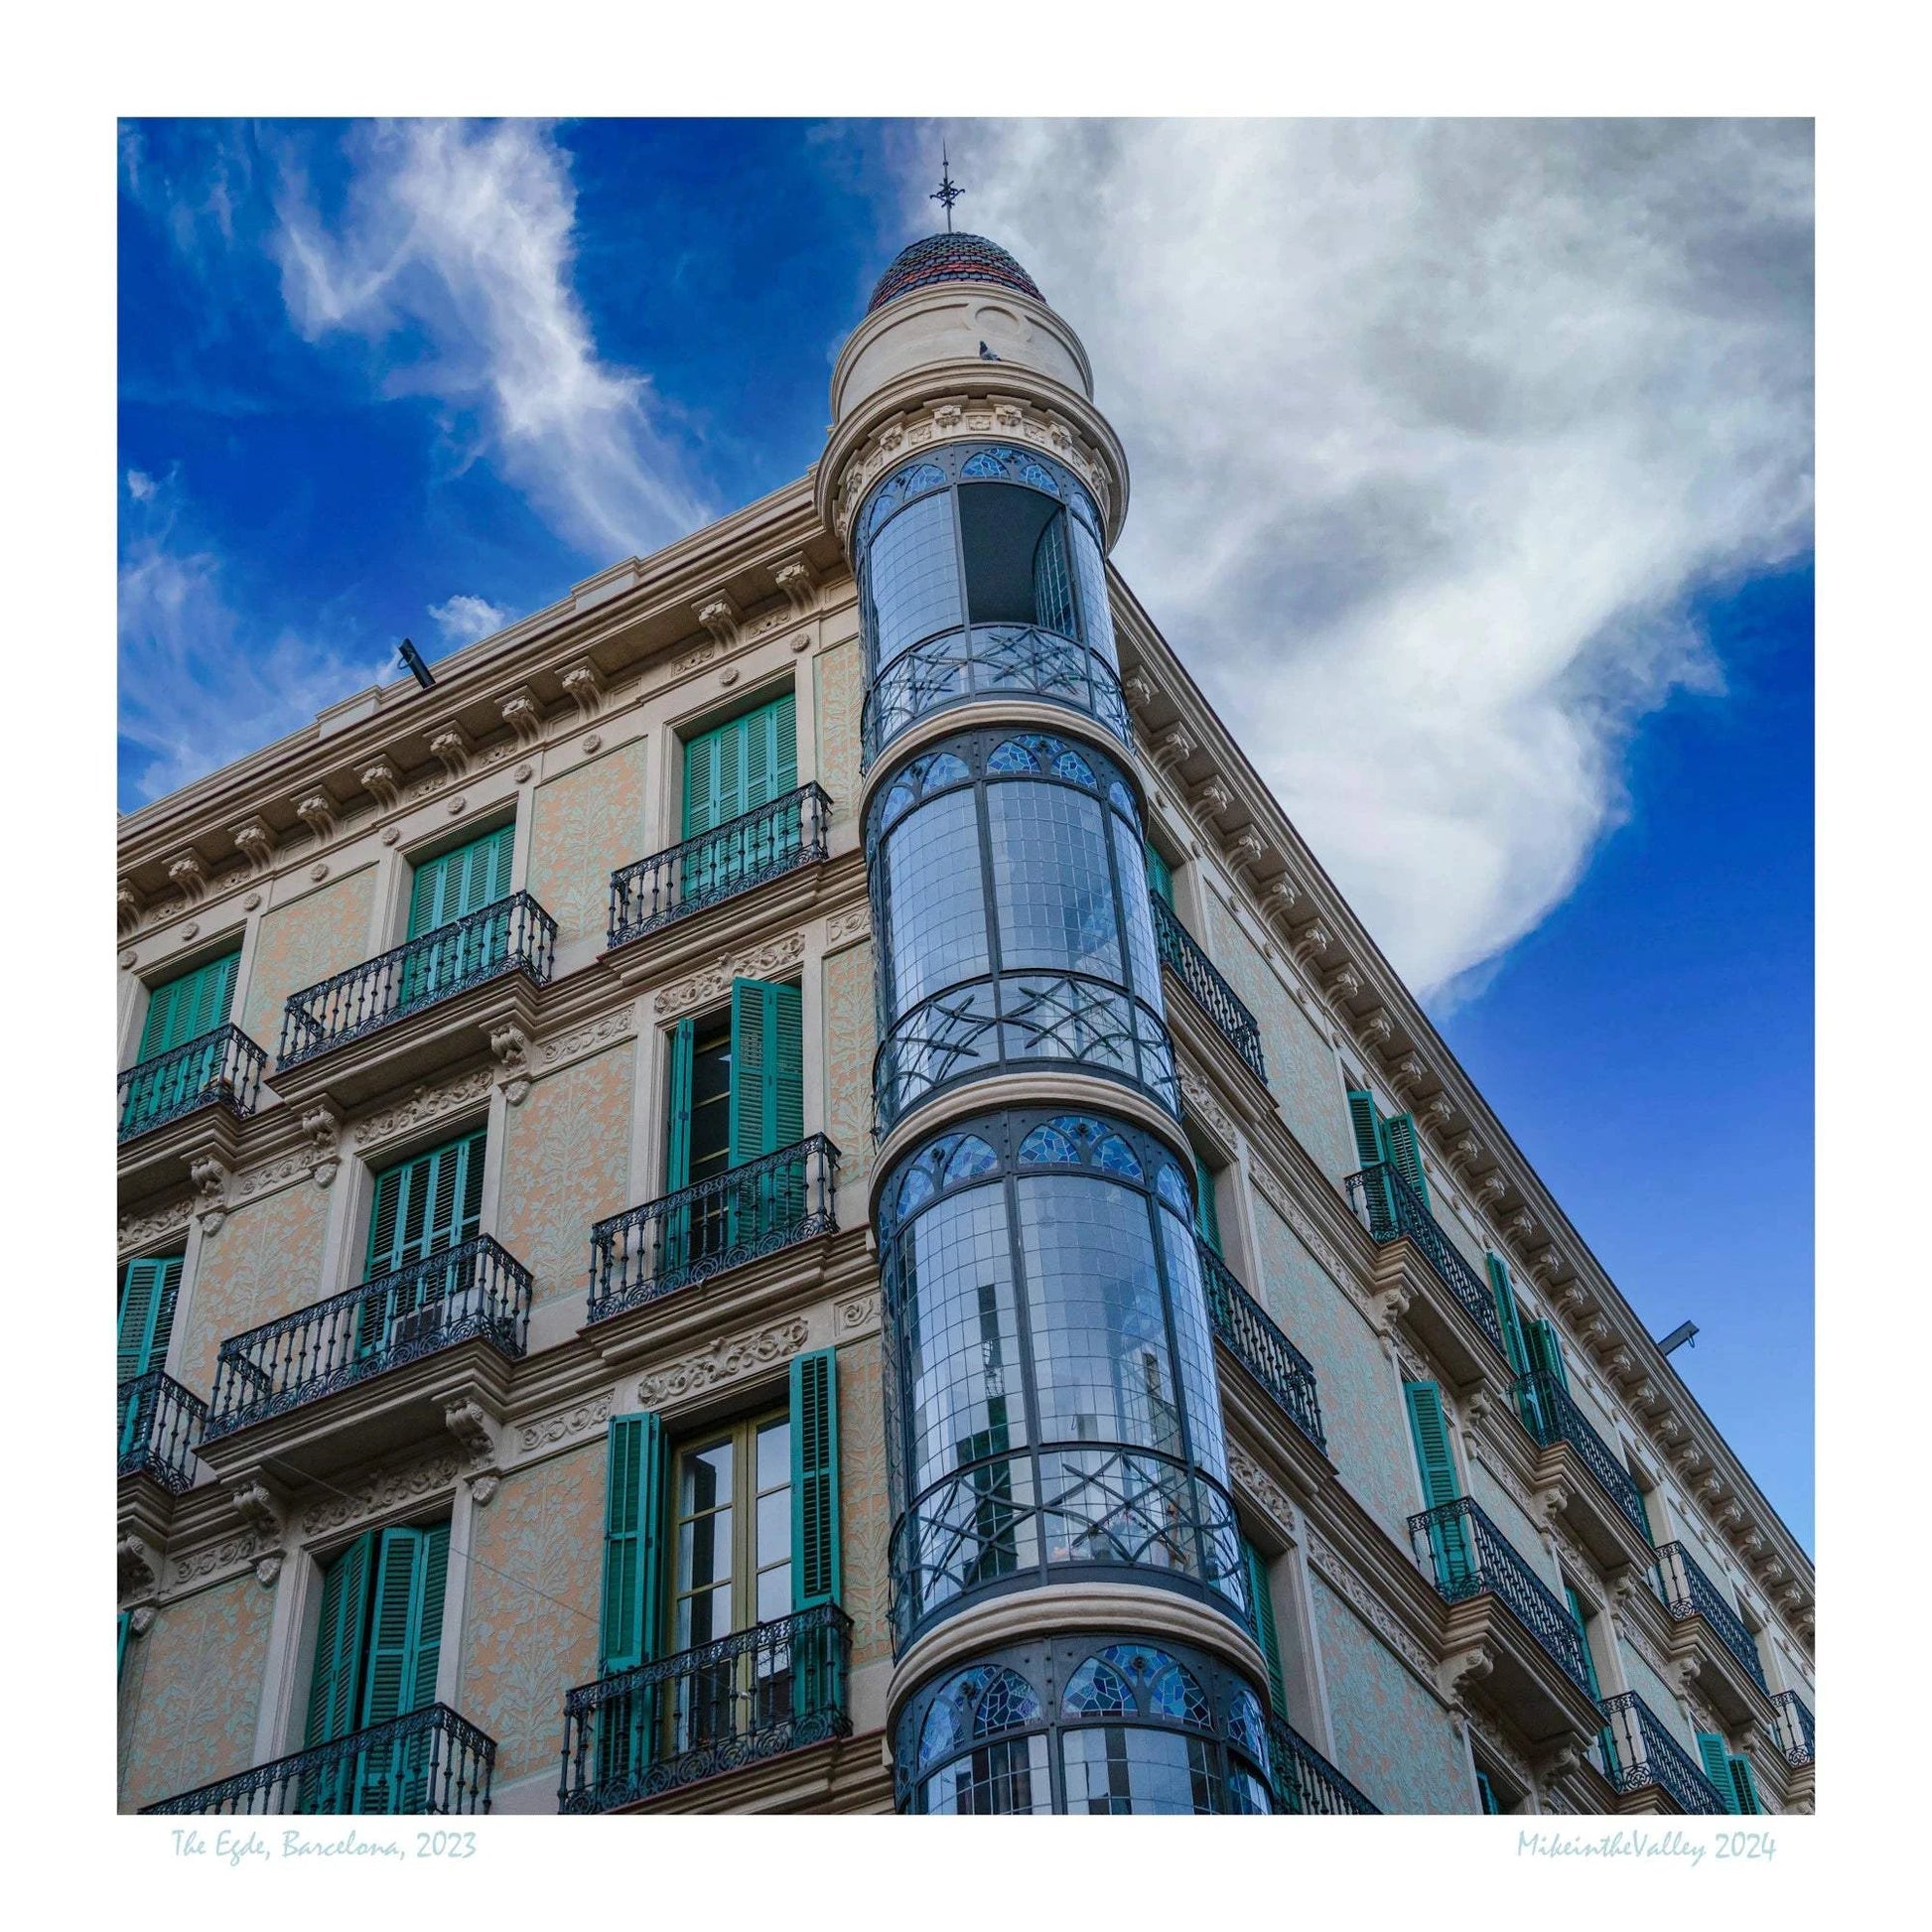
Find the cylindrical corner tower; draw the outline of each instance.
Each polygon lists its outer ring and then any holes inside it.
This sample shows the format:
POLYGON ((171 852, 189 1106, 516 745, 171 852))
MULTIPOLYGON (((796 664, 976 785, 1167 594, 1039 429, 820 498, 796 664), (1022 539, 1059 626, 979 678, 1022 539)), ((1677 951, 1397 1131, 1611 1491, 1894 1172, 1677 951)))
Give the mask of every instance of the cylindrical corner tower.
POLYGON ((1092 400, 1086 351, 1014 258, 982 237, 946 233, 912 244, 889 268, 833 372, 833 429, 817 478, 821 512, 849 549, 859 588, 865 672, 863 816, 877 955, 876 1165, 872 1208, 885 1288, 895 1667, 891 1718, 899 1809, 911 1811, 1245 1811, 1271 1808, 1267 1738, 1193 1221, 1192 1183, 1149 907, 1141 795, 1116 657, 1103 559, 1126 512, 1126 459, 1092 400))

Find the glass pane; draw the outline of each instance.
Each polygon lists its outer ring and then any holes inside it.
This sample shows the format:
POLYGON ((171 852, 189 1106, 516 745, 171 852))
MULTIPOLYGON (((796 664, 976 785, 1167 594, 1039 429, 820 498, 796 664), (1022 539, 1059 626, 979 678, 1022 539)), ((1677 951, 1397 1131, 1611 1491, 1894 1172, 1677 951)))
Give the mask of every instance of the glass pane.
POLYGON ((1122 984, 1123 973, 1115 897, 1102 824, 1107 812, 1097 799, 1063 785, 1011 781, 988 787, 988 813, 1003 963, 1007 969, 1056 967, 1089 972, 1122 984))
POLYGON ((761 1567, 788 1557, 791 1532, 791 1500, 787 1488, 769 1492, 758 1499, 757 1508, 758 1563, 761 1567))
POLYGON ((730 1587, 728 1584, 681 1599, 678 1606, 675 1648, 681 1650, 696 1647, 731 1632, 733 1625, 730 1587))
POLYGON ((960 622, 960 602, 953 530, 952 497, 949 490, 918 501, 894 518, 869 546, 867 579, 875 616, 876 662, 883 663, 917 640, 960 622))
POLYGON ((678 1531, 679 1545, 677 1587, 683 1590, 729 1580, 731 1573, 732 1510, 725 1508, 681 1523, 678 1531))
POLYGON ((791 1612, 792 1602, 791 1569, 788 1560, 761 1572, 758 1579, 758 1599, 756 1609, 756 1620, 762 1622, 786 1616, 791 1612))
POLYGON ((762 1491, 788 1485, 790 1478, 790 1427, 788 1419, 766 1425, 759 1431, 757 1449, 757 1480, 759 1489, 762 1491))
POLYGON ((931 993, 988 971, 989 963, 974 793, 969 789, 945 794, 915 810, 892 832, 886 846, 887 896, 891 911, 893 1015, 901 1015, 931 993))
POLYGON ((702 1449, 685 1452, 681 1470, 679 1512, 683 1517, 730 1501, 733 1464, 733 1445, 727 1440, 702 1449))

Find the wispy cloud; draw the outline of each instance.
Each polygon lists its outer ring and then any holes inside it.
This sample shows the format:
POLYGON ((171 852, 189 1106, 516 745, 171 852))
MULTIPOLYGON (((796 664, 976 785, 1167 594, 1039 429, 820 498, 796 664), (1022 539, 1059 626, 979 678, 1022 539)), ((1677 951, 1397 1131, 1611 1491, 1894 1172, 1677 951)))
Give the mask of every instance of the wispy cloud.
MULTIPOLYGON (((1091 349, 1100 396, 1134 463, 1133 509, 1117 561, 1411 983, 1439 992, 1499 954, 1561 902, 1623 808, 1622 756, 1634 724, 1680 688, 1720 689, 1722 674, 1685 611, 1712 582, 1787 559, 1810 543, 1812 154, 1807 125, 1737 122, 954 123, 947 129, 975 227, 1013 248, 1091 349)), ((922 183, 924 138, 905 129, 906 179, 922 183)))
POLYGON ((310 341, 345 332, 383 348, 383 392, 432 396, 457 416, 452 436, 470 439, 555 529, 596 562, 656 547, 701 524, 709 513, 661 420, 648 379, 601 360, 572 281, 575 196, 568 157, 541 123, 411 122, 357 127, 347 139, 352 171, 340 219, 326 221, 292 162, 279 188, 277 252, 290 316, 310 341))
POLYGON ((157 480, 137 471, 129 473, 118 579, 119 710, 123 806, 138 807, 309 722, 317 711, 386 676, 394 667, 390 646, 364 650, 248 619, 233 607, 223 557, 198 531, 177 475, 157 480))
POLYGON ((428 607, 428 614, 436 622, 444 639, 454 645, 462 645, 489 634, 508 622, 510 613, 478 596, 460 593, 452 596, 442 604, 428 607))

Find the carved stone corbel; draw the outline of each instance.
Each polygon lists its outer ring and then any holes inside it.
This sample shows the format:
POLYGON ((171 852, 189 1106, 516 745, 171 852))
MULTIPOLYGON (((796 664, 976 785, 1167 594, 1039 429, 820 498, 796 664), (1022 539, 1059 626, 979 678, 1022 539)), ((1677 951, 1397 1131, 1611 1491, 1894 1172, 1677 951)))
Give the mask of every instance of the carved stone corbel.
POLYGON ((810 614, 816 602, 816 575, 803 555, 793 555, 772 566, 772 577, 777 587, 785 596, 795 615, 804 617, 810 614))
POLYGON ((276 1499, 264 1482, 257 1477, 251 1477, 233 1486, 230 1492, 231 1505, 249 1529, 265 1544, 279 1547, 283 1536, 283 1516, 276 1499))
POLYGON ((260 875, 272 866, 276 845, 273 829, 259 815, 232 829, 230 835, 237 849, 247 860, 251 875, 260 875))
POLYGON ((1157 764, 1167 770, 1176 770, 1199 749, 1196 742, 1183 724, 1176 723, 1163 733, 1155 745, 1154 752, 1157 764))
POLYGON ((518 748, 527 749, 535 745, 542 736, 543 718, 541 705, 533 691, 525 685, 502 695, 495 700, 499 716, 513 730, 518 748))
POLYGON ((257 1560, 253 1567, 253 1573, 259 1585, 265 1588, 273 1588, 283 1568, 284 1558, 280 1552, 271 1552, 257 1560))
POLYGON ((156 1606, 151 1603, 144 1603, 133 1608, 130 1615, 130 1634, 137 1638, 144 1638, 152 1628, 157 1616, 156 1606))
POLYGON ((1372 1320, 1377 1334, 1386 1340, 1394 1337, 1398 1324, 1411 1305, 1413 1294, 1406 1284, 1398 1282, 1382 1291, 1374 1300, 1372 1320))
POLYGON ((1575 1772, 1584 1761, 1576 1744, 1565 1742, 1536 1761, 1536 1774, 1540 1785, 1546 1786, 1575 1772))
POLYGON ((318 846, 326 843, 334 836, 338 821, 336 802, 326 790, 319 789, 296 800, 295 808, 298 816, 311 831, 318 846))
POLYGON ((1604 1359, 1605 1372, 1619 1385, 1633 1372, 1634 1362, 1627 1348, 1619 1346, 1604 1359))
POLYGON ((429 739, 430 750, 450 780, 461 780, 469 770, 475 755, 475 745, 466 728, 458 720, 450 719, 432 730, 429 739))
POLYGON ((1355 1030, 1358 1037, 1374 1042, 1379 1046, 1393 1035, 1393 1021, 1385 1009, 1378 1007, 1356 1022, 1355 1030))
POLYGON ((311 1177, 319 1187, 327 1188, 331 1185, 341 1166, 340 1140, 341 1116, 334 1104, 325 1098, 303 1113, 300 1123, 302 1131, 314 1151, 311 1177))
POLYGON ((197 1190, 197 1198, 192 1209, 205 1235, 211 1236, 217 1232, 231 1210, 228 1189, 232 1174, 225 1165, 212 1155, 204 1155, 191 1163, 190 1177, 197 1190))
POLYGON ((1470 1695, 1475 1686, 1492 1674, 1494 1658, 1485 1646, 1479 1644, 1446 1659, 1443 1668, 1443 1689, 1445 1697, 1454 1711, 1460 1715, 1467 1716, 1470 1695))
POLYGON ((1520 1208, 1504 1222, 1504 1234, 1520 1244, 1526 1244, 1537 1230, 1537 1223, 1526 1208, 1520 1208))
POLYGON ((1123 689, 1134 709, 1143 710, 1152 704, 1157 694, 1156 688, 1148 677, 1144 669, 1137 668, 1123 680, 1123 689))
POLYGON ((742 618, 735 601, 723 591, 691 607, 698 622, 721 648, 728 652, 736 648, 742 632, 742 618))
POLYGON ((1230 864, 1237 873, 1259 868, 1270 854, 1256 827, 1250 826, 1242 829, 1228 845, 1227 855, 1230 864))
POLYGON ((376 799, 379 809, 386 811, 393 809, 401 800, 401 783, 399 775, 386 759, 376 759, 358 773, 359 782, 376 799))
POLYGON ((479 1507, 485 1507, 492 1499, 499 1485, 500 1478, 495 1473, 480 1473, 469 1478, 469 1488, 472 1499, 479 1507))
POLYGON ((1231 809, 1233 801, 1231 792, 1220 776, 1215 773, 1200 788, 1195 801, 1197 814, 1206 822, 1210 822, 1231 809))
POLYGON ((490 1049, 503 1070, 497 1078, 508 1106, 520 1106, 530 1090, 532 1079, 529 1069, 530 1040, 513 1023, 492 1028, 488 1035, 490 1049))
POLYGON ((1301 890, 1292 879, 1283 874, 1272 882, 1262 896, 1262 909, 1265 916, 1287 921, 1302 897, 1301 890))
POLYGON ((1499 1167, 1490 1171, 1476 1182, 1473 1191, 1476 1200, 1484 1209, 1500 1203, 1507 1193, 1509 1182, 1499 1167))
POLYGON ((1545 1535, 1553 1537, 1558 1520, 1566 1514, 1572 1499, 1569 1489, 1561 1483, 1551 1483, 1539 1490, 1536 1497, 1541 1515, 1540 1527, 1545 1535))
POLYGON ((1424 1129, 1431 1134, 1438 1134, 1446 1128, 1454 1115, 1454 1104, 1445 1092, 1437 1092, 1417 1110, 1417 1116, 1424 1129))
POLYGON ((188 904, 192 906, 204 897, 207 889, 207 875, 203 861, 198 853, 191 851, 181 855, 168 864, 167 870, 170 880, 182 893, 188 904))
POLYGON ((116 1546, 118 1593, 124 1597, 139 1594, 151 1594, 157 1588, 161 1564, 160 1556, 142 1537, 130 1533, 119 1538, 116 1546))
POLYGON ((1426 1063, 1412 1048, 1390 1067, 1390 1077, 1398 1092, 1406 1098, 1417 1092, 1423 1081, 1429 1077, 1430 1069, 1426 1063))
POLYGON ((1358 995, 1361 991, 1362 983, 1359 973, 1352 963, 1344 963, 1325 982, 1324 990, 1331 1004, 1341 1006, 1358 995))
POLYGON ((1298 960, 1307 967, 1333 944, 1331 934, 1318 918, 1314 918, 1298 930, 1291 938, 1291 950, 1298 960))
POLYGON ((461 1395, 444 1398, 444 1424, 468 1456, 479 1463, 494 1463, 498 1457, 496 1439, 488 1417, 474 1397, 461 1395))
POLYGON ((1484 1159, 1486 1151, 1482 1142, 1474 1134, 1465 1133, 1456 1140, 1448 1151, 1448 1158, 1452 1169, 1458 1172, 1471 1171, 1484 1159))
POLYGON ((139 893, 126 881, 121 881, 117 888, 117 931, 124 936, 138 927, 143 909, 143 900, 139 893))
POLYGON ((570 667, 562 674, 561 683, 585 722, 593 721, 601 711, 606 689, 605 680, 595 663, 587 658, 570 667))

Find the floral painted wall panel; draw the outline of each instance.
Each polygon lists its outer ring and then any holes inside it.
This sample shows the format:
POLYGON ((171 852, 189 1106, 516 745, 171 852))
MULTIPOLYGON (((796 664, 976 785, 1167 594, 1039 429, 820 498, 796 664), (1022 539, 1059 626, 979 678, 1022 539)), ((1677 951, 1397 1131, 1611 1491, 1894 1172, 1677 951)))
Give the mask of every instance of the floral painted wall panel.
POLYGON ((273 1057, 280 1041, 284 1006, 289 995, 363 962, 383 948, 369 946, 369 929, 374 901, 376 867, 371 864, 263 914, 254 950, 240 1025, 273 1057))
POLYGON ((839 1350, 837 1357, 839 1418, 840 1489, 844 1606, 853 1623, 852 1661, 854 1668, 890 1656, 888 1554, 890 1511, 885 1453, 881 1338, 875 1335, 839 1350))
POLYGON ((564 1693, 598 1675, 607 1445, 600 1439, 505 1477, 492 1501, 472 1514, 474 1560, 468 1567, 458 1710, 498 1743, 494 1777, 499 1786, 540 1771, 556 1772, 562 1743, 564 1693))
POLYGON ((1445 1709, 1316 1572, 1311 1580, 1337 1766, 1386 1812, 1393 1814, 1473 1812, 1476 1803, 1463 1747, 1445 1709))
POLYGON ((1289 1127, 1322 1171, 1338 1183, 1358 1167, 1345 1117, 1345 1105, 1332 1050, 1225 907, 1212 903, 1212 936, 1207 942, 1213 960, 1259 1023, 1269 1086, 1289 1127))
POLYGON ((815 754, 818 780, 832 800, 832 821, 837 824, 851 818, 856 811, 860 788, 862 673, 858 643, 855 639, 820 654, 814 661, 818 740, 815 754))
POLYGON ((635 1043, 628 1040, 536 1083, 520 1107, 507 1109, 507 1133, 498 1217, 502 1244, 534 1273, 532 1308, 587 1293, 591 1227, 595 1221, 627 1207, 629 1140, 635 1043))
POLYGON ((129 1640, 121 1705, 130 1715, 123 1737, 120 1808, 130 1810, 248 1769, 251 1760, 274 1593, 247 1575, 161 1607, 146 1637, 129 1640))
POLYGON ((1257 1193, 1254 1202, 1262 1281, 1250 1286, 1291 1340, 1309 1358, 1314 1370, 1329 1454, 1349 1488, 1400 1543, 1407 1544, 1406 1516, 1421 1507, 1400 1400, 1399 1379, 1364 1317, 1270 1204, 1257 1193))
POLYGON ((1563 1586, 1560 1569, 1529 1516, 1509 1495, 1479 1458, 1468 1456, 1465 1480, 1469 1494, 1510 1544, 1561 1601, 1563 1586))
POLYGON ((644 849, 644 745, 635 740, 539 787, 536 792, 527 890, 557 921, 560 948, 592 936, 600 947, 609 924, 611 873, 647 855, 644 849))
POLYGON ((204 1400, 210 1394, 220 1341, 323 1299, 322 1268, 329 1194, 307 1179, 239 1207, 202 1242, 193 1283, 188 1286, 185 1333, 177 1379, 204 1400))
POLYGON ((831 955, 824 961, 824 1061, 826 1072, 826 1133, 841 1152, 840 1181, 867 1181, 872 1168, 871 1077, 876 1037, 872 943, 868 941, 831 955))

